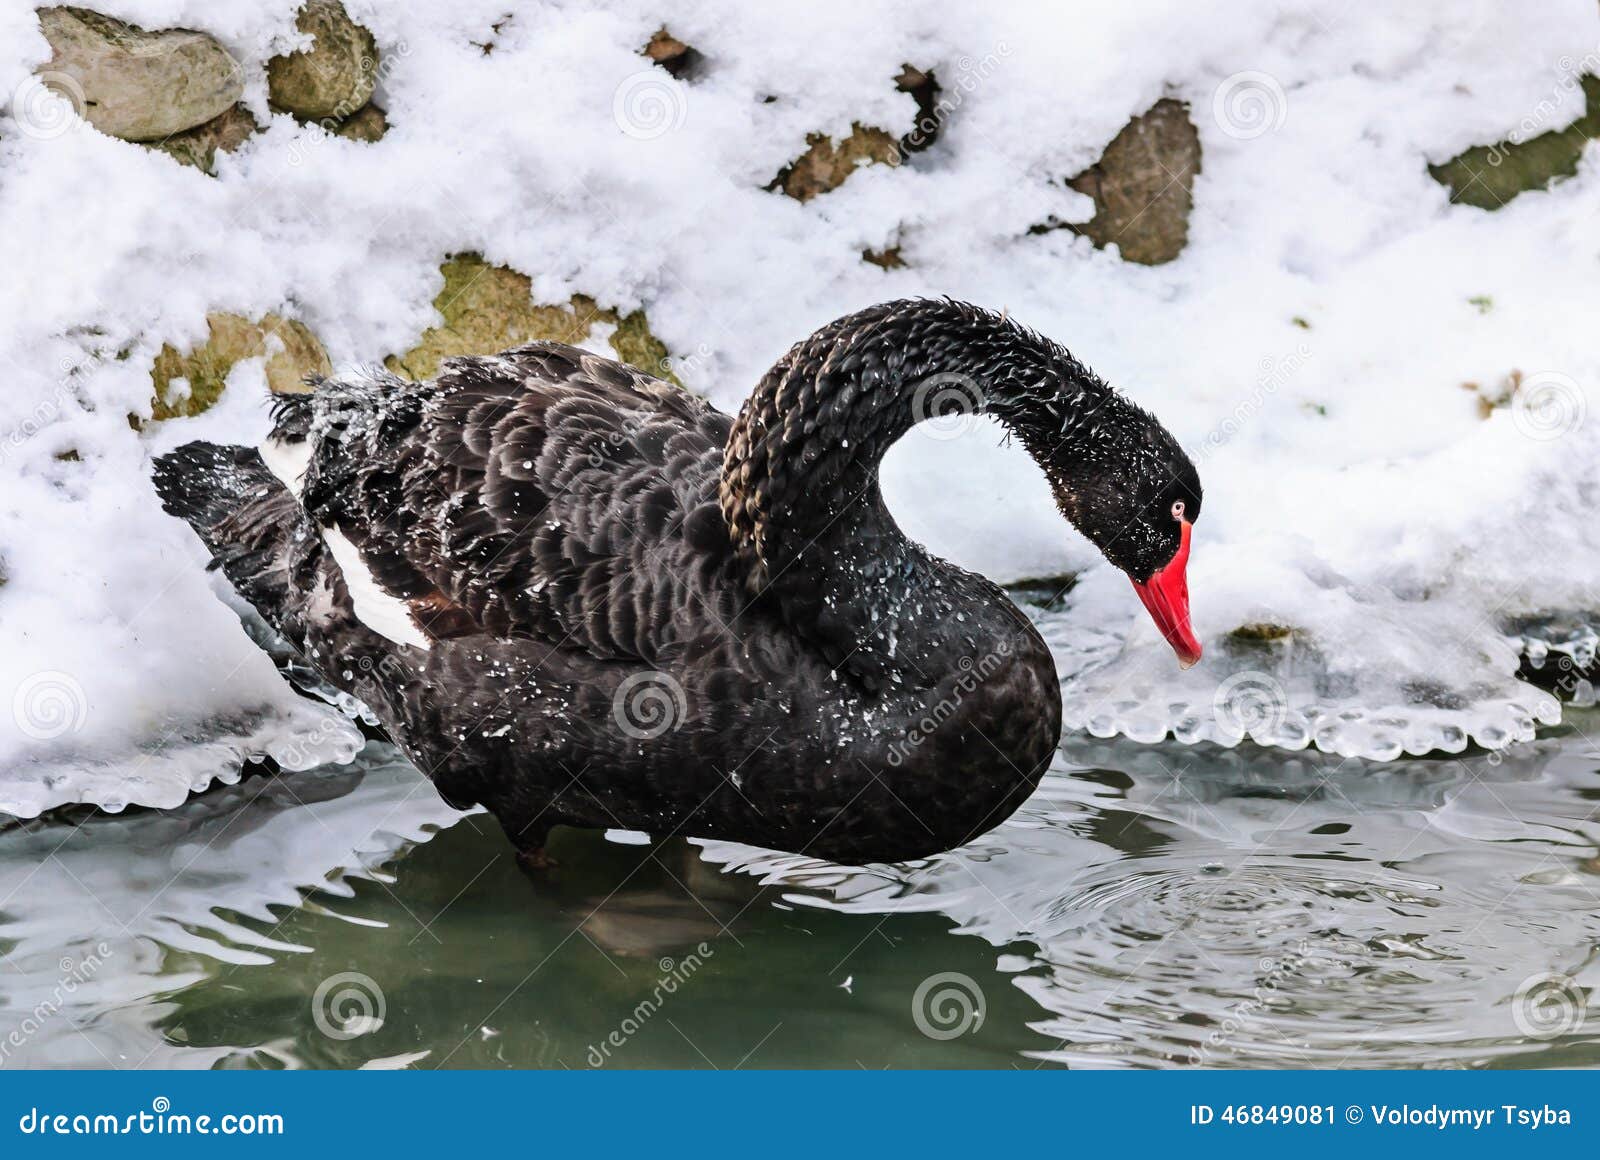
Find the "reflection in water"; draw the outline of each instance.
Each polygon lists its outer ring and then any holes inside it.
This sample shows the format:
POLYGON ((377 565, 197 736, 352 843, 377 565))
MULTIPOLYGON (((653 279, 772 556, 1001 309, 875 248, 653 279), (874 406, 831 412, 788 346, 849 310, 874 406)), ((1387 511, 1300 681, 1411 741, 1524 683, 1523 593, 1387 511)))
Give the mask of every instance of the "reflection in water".
POLYGON ((171 812, 46 822, 0 835, 0 1066, 1090 1066, 1585 1065, 1600 1062, 1600 1018, 1583 1020, 1597 974, 1600 756, 1583 735, 1600 730, 1600 715, 1571 714, 1571 726, 1502 755, 1376 763, 1305 754, 1069 740, 1056 769, 1019 817, 964 850, 905 866, 856 869, 724 844, 619 845, 596 834, 557 831, 558 868, 532 879, 518 870, 486 815, 458 816, 386 746, 372 744, 355 765, 243 782, 171 812))

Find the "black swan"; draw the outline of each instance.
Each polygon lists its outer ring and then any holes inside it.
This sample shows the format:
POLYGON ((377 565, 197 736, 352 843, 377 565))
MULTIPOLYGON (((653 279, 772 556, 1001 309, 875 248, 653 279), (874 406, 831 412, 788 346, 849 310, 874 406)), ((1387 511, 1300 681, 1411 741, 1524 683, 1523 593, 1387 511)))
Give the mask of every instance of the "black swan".
POLYGON ((364 701, 450 804, 490 809, 526 862, 542 866, 547 832, 557 824, 725 839, 853 863, 915 859, 961 845, 1005 820, 1033 791, 1059 742, 1062 700, 1052 657, 1032 625, 995 584, 931 555, 900 532, 878 493, 879 459, 916 422, 955 407, 983 410, 1007 425, 1045 472, 1063 514, 1123 571, 1185 666, 1201 656, 1189 619, 1185 566, 1203 495, 1195 467, 1165 428, 1058 347, 1003 316, 947 299, 883 303, 835 321, 795 346, 764 376, 735 420, 681 388, 583 350, 541 341, 493 356, 450 359, 434 382, 411 383, 383 375, 326 380, 274 402, 274 436, 261 450, 192 442, 156 459, 155 482, 166 510, 190 522, 239 593, 327 680, 364 701))

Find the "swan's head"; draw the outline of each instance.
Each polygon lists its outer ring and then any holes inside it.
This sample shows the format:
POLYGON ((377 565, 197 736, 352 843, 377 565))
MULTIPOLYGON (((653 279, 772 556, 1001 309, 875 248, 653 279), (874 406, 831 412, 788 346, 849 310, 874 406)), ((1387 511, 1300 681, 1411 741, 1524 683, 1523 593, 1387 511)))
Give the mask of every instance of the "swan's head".
POLYGON ((1053 449, 1062 461, 1046 465, 1064 515, 1097 546, 1107 560, 1127 574, 1143 604, 1185 669, 1201 659, 1201 646, 1191 626, 1186 573, 1192 526, 1200 514, 1203 496, 1197 468, 1168 431, 1153 416, 1113 393, 1083 434, 1089 437, 1060 443, 1053 449))
POLYGON ((1202 650, 1191 624, 1186 572, 1189 555, 1193 516, 1199 516, 1200 494, 1197 480, 1191 498, 1176 498, 1158 503, 1143 523, 1149 531, 1151 540, 1159 545, 1135 568, 1125 568, 1133 582, 1137 595, 1176 654, 1183 669, 1200 661, 1202 650))

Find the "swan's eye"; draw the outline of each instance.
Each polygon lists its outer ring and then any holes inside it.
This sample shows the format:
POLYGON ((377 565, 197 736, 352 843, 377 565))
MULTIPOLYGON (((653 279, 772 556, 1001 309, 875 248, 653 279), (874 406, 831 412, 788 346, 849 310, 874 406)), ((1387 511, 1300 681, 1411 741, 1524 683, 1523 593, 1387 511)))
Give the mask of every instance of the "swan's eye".
POLYGON ((1174 519, 1183 520, 1186 509, 1183 501, 1177 501, 1172 505, 1171 512, 1174 519))

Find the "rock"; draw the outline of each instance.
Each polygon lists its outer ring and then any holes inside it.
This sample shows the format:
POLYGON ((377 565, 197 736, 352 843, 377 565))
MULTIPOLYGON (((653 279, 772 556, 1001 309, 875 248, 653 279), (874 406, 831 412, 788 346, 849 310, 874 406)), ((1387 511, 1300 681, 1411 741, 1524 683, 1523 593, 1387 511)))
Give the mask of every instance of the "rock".
POLYGON ((912 95, 919 112, 910 132, 898 139, 883 129, 854 122, 850 135, 838 144, 821 132, 807 135, 807 150, 779 172, 766 188, 780 191, 803 203, 842 184, 858 167, 868 164, 899 165, 907 156, 929 148, 937 140, 942 127, 941 89, 933 73, 905 64, 894 82, 898 91, 912 95))
POLYGON ((897 140, 884 130, 855 123, 848 138, 836 145, 828 136, 816 133, 807 136, 807 151, 779 173, 766 188, 779 190, 802 203, 838 187, 861 165, 877 163, 897 166, 902 158, 897 140))
POLYGON ((489 264, 480 254, 463 254, 450 257, 440 266, 445 285, 433 301, 444 323, 425 332, 411 351, 384 360, 389 370, 418 381, 435 376, 444 357, 492 354, 538 339, 578 345, 586 341, 597 323, 616 327, 608 340, 618 358, 652 374, 677 383, 667 364, 668 349, 651 333, 643 310, 621 316, 583 295, 574 295, 567 304, 549 305, 534 302, 530 277, 510 268, 489 264))
POLYGON ((1078 577, 1073 572, 1048 576, 1023 578, 1006 585, 1006 589, 1014 599, 1049 612, 1060 612, 1067 606, 1066 598, 1077 585, 1078 577))
POLYGON ((919 152, 933 146, 941 133, 944 111, 940 107, 941 88, 933 71, 925 71, 906 63, 896 80, 896 89, 912 96, 917 106, 917 117, 911 131, 900 139, 900 147, 903 153, 909 154, 919 152))
POLYGON ((309 0, 296 16, 296 29, 315 38, 311 48, 270 59, 266 68, 271 106, 306 121, 344 120, 366 105, 374 92, 379 54, 371 32, 352 21, 338 0, 309 0))
POLYGON ((46 84, 81 106, 84 117, 104 133, 131 141, 159 140, 211 121, 226 113, 243 95, 243 77, 235 60, 217 41, 198 31, 173 29, 151 32, 82 8, 51 7, 38 10, 42 30, 55 55, 39 71, 46 84))
POLYGON ((610 344, 621 360, 678 385, 682 385, 670 368, 668 348, 650 331, 647 317, 643 310, 636 310, 620 317, 614 311, 598 309, 594 300, 576 295, 573 300, 574 309, 580 312, 591 311, 595 320, 614 323, 616 328, 609 339, 610 344))
POLYGON ((699 76, 705 64, 705 56, 698 51, 675 37, 664 26, 655 32, 640 53, 662 67, 675 79, 687 81, 699 76))
POLYGON ((1288 626, 1265 622, 1255 622, 1241 625, 1233 629, 1229 635, 1234 641, 1253 643, 1265 643, 1288 639, 1293 635, 1294 629, 1288 626))
POLYGON ((375 142, 381 139, 387 131, 388 126, 385 111, 375 104, 369 103, 337 125, 332 131, 335 135, 352 140, 369 143, 375 142))
POLYGON ((1116 244, 1124 260, 1151 266, 1176 259, 1186 243, 1194 177, 1201 169, 1200 139, 1183 103, 1165 98, 1121 129, 1095 165, 1068 181, 1068 186, 1093 198, 1097 212, 1086 225, 1068 224, 1066 228, 1090 238, 1098 248, 1116 244))
POLYGON ((265 371, 270 389, 276 393, 291 393, 309 390, 303 380, 309 375, 327 375, 332 366, 320 342, 301 322, 269 314, 256 323, 234 314, 214 313, 207 316, 209 335, 206 343, 184 354, 168 344, 159 352, 152 369, 155 397, 152 419, 156 421, 198 414, 213 405, 222 393, 228 373, 243 359, 266 356, 265 371), (188 394, 179 395, 172 386, 175 379, 187 380, 188 394))
POLYGON ((1439 165, 1429 165, 1429 175, 1452 191, 1450 200, 1490 211, 1501 207, 1524 191, 1546 188, 1552 183, 1575 175, 1587 141, 1600 137, 1600 77, 1586 76, 1580 81, 1586 102, 1586 115, 1564 129, 1544 133, 1519 143, 1509 141, 1474 147, 1439 165))
POLYGON ((209 173, 214 173, 215 156, 218 151, 231 153, 261 127, 243 104, 236 104, 215 119, 197 127, 156 142, 150 142, 149 147, 168 154, 183 164, 190 165, 209 173))

